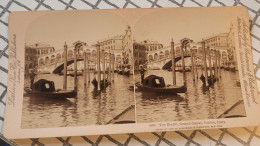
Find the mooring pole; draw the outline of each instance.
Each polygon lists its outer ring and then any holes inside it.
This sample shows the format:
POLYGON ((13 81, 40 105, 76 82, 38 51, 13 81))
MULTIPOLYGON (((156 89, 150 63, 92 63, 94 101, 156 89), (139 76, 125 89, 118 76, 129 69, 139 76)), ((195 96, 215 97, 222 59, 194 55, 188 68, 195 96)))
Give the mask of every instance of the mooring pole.
POLYGON ((175 87, 176 83, 176 79, 175 64, 175 56, 174 43, 172 39, 171 44, 171 50, 172 64, 172 70, 173 84, 175 87))
POLYGON ((210 47, 207 47, 207 52, 208 50, 207 54, 208 52, 208 60, 209 64, 210 76, 211 82, 213 85, 213 74, 212 70, 211 57, 211 52, 210 47))
POLYGON ((181 46, 181 52, 182 64, 183 78, 185 84, 186 84, 186 80, 185 69, 185 64, 184 57, 184 53, 183 48, 184 50, 185 46, 183 43, 181 46))
POLYGON ((86 62, 87 62, 86 57, 86 52, 84 52, 84 86, 86 87, 87 78, 86 65, 87 67, 86 62))
POLYGON ((66 90, 67 88, 67 46, 65 41, 64 50, 64 63, 63 78, 63 90, 66 90))
POLYGON ((217 52, 218 51, 214 50, 214 74, 217 79, 218 77, 218 73, 217 60, 217 52))
POLYGON ((102 50, 102 64, 103 78, 103 87, 105 87, 106 83, 105 85, 106 81, 105 83, 106 78, 106 74, 105 65, 106 61, 105 60, 105 50, 102 50))
POLYGON ((218 78, 221 78, 221 55, 219 50, 218 53, 218 78))
POLYGON ((98 78, 97 76, 98 80, 98 90, 100 90, 100 86, 101 88, 100 84, 101 86, 100 82, 101 84, 101 79, 100 68, 100 45, 98 41, 97 46, 97 66, 98 78))
POLYGON ((114 65, 115 61, 115 56, 116 55, 112 54, 112 82, 114 82, 114 71, 115 63, 114 65))
POLYGON ((74 91, 77 91, 77 49, 75 45, 74 52, 74 91))
POLYGON ((90 77, 89 64, 89 59, 87 55, 86 56, 86 60, 87 72, 87 76, 88 80, 87 80, 89 84, 90 82, 90 77))
POLYGON ((191 57, 192 73, 193 81, 195 81, 195 77, 194 64, 194 58, 193 49, 190 49, 191 57))
POLYGON ((207 67, 206 56, 205 43, 206 42, 202 42, 203 58, 204 65, 205 79, 205 85, 207 85, 208 79, 208 74, 207 67))
POLYGON ((198 75, 197 66, 197 60, 196 62, 197 58, 197 52, 196 51, 192 53, 194 53, 194 61, 195 73, 196 77, 194 77, 198 79, 198 75))
POLYGON ((108 68, 109 75, 108 73, 109 77, 109 81, 111 84, 112 79, 111 81, 111 67, 112 69, 111 63, 112 59, 111 61, 112 56, 111 58, 111 52, 109 50, 109 70, 108 68))

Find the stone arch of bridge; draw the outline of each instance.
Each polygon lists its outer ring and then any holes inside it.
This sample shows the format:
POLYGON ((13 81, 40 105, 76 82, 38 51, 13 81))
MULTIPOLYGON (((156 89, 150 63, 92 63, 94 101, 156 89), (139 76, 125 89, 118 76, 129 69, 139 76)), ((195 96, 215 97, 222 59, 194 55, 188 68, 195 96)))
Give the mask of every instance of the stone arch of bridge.
MULTIPOLYGON (((167 70, 171 68, 172 66, 172 60, 169 60, 169 61, 165 63, 162 67, 162 69, 167 70)), ((177 57, 175 57, 175 62, 179 61, 180 59, 181 61, 181 56, 177 57)), ((190 57, 190 55, 185 55, 184 58, 186 58, 190 57)))

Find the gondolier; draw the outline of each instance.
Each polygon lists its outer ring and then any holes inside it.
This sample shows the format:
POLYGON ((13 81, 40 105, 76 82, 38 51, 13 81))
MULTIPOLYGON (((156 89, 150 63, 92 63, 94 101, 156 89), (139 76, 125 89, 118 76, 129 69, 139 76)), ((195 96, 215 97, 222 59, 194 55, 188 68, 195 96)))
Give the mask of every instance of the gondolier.
POLYGON ((146 71, 142 65, 140 65, 140 68, 141 80, 142 85, 144 82, 144 75, 145 71, 146 71))
POLYGON ((30 72, 29 77, 30 75, 30 86, 31 90, 34 82, 34 79, 36 75, 37 74, 35 74, 33 69, 31 69, 30 72))

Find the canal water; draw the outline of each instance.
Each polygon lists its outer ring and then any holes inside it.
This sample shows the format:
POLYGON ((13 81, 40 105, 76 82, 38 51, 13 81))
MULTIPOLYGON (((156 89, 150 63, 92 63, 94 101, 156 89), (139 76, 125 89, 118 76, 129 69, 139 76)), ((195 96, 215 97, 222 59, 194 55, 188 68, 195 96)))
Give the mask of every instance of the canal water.
MULTIPOLYGON (((83 76, 78 76, 78 94, 77 98, 72 98, 65 100, 54 100, 43 98, 29 97, 24 94, 22 117, 21 128, 35 128, 58 127, 76 126, 91 125, 103 125, 130 106, 134 104, 134 92, 128 88, 133 84, 132 76, 128 77, 127 76, 119 75, 115 73, 115 81, 112 85, 107 87, 106 92, 99 93, 95 92, 94 87, 90 82, 85 90, 83 76)), ((63 77, 55 74, 42 74, 36 76, 35 81, 42 79, 46 79, 54 81, 56 89, 63 89, 63 77)), ((68 89, 73 89, 74 81, 73 77, 68 76, 68 89)), ((28 87, 29 80, 27 77, 25 81, 28 87)), ((91 79, 93 79, 93 73, 91 73, 91 79)), ((136 117, 132 117, 133 120, 136 117)))
MULTIPOLYGON (((188 92, 176 95, 163 94, 165 95, 149 92, 143 92, 136 90, 135 97, 133 90, 129 87, 134 85, 133 76, 125 76, 115 73, 115 81, 111 86, 107 87, 106 92, 96 93, 91 83, 84 89, 83 79, 82 75, 78 77, 78 96, 75 98, 64 100, 52 100, 43 98, 29 97, 24 94, 22 117, 21 128, 35 128, 58 127, 93 125, 103 125, 130 106, 135 104, 136 100, 136 115, 132 119, 136 118, 137 123, 159 122, 166 121, 180 121, 187 120, 210 119, 216 118, 235 103, 242 99, 241 90, 237 83, 238 81, 238 73, 221 70, 221 77, 219 81, 215 83, 215 86, 206 90, 199 79, 193 83, 191 72, 186 73, 187 88, 188 92)), ((48 79, 54 81, 56 89, 62 89, 63 85, 63 77, 55 74, 42 74, 36 76, 35 81, 39 79, 48 79)), ((145 72, 145 76, 153 74, 164 77, 166 84, 172 84, 172 72, 165 70, 149 70, 145 72)), ((177 72, 177 85, 183 85, 183 78, 182 73, 177 72)), ((73 89, 73 77, 68 76, 68 89, 73 89)), ((140 74, 136 74, 135 79, 136 81, 140 81, 140 74)), ((25 81, 28 87, 29 79, 25 77, 25 81)), ((91 75, 91 79, 93 79, 93 72, 91 75)))
MULTIPOLYGON (((176 95, 167 95, 157 94, 149 92, 136 92, 136 101, 137 105, 136 110, 137 122, 140 123, 154 122, 171 121, 196 120, 210 119, 214 119, 224 112, 234 104, 238 101, 242 99, 242 95, 241 88, 238 84, 239 79, 238 76, 238 72, 233 72, 221 70, 222 77, 219 81, 215 83, 214 87, 205 90, 200 80, 193 82, 191 71, 186 73, 187 89, 187 93, 183 93, 176 95)), ((153 74, 164 77, 166 84, 172 84, 172 72, 165 70, 150 70, 144 74, 147 76, 153 74)), ((184 82, 182 73, 177 72, 176 79, 177 85, 183 85, 183 81, 184 82)), ((140 76, 137 75, 135 80, 140 81, 140 76)), ((199 70, 199 76, 202 74, 199 70)))

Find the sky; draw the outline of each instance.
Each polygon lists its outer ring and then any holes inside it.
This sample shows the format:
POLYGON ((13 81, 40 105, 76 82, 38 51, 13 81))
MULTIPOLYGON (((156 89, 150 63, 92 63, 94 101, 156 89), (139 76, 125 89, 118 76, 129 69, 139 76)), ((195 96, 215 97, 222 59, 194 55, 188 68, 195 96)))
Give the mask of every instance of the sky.
POLYGON ((85 42, 89 45, 92 45, 98 41, 98 40, 117 35, 123 35, 128 25, 127 25, 126 21, 119 16, 107 12, 99 11, 75 11, 70 11, 66 12, 58 12, 50 14, 47 14, 38 18, 30 24, 27 28, 25 41, 26 45, 32 45, 38 43, 47 44, 53 46, 57 50, 62 49, 66 40, 68 46, 71 46, 73 42, 75 42, 79 40, 85 42))
MULTIPOLYGON (((117 15, 102 11, 93 10, 91 11, 87 10, 85 11, 78 11, 56 12, 51 14, 47 14, 38 18, 29 25, 26 31, 26 37, 25 41, 28 46, 37 43, 48 44, 54 47, 58 50, 63 48, 65 40, 70 47, 72 43, 79 40, 85 42, 89 45, 92 45, 99 40, 116 35, 124 35, 128 24, 124 19, 117 15)), ((143 16, 132 26, 134 39, 138 41, 142 41, 147 39, 157 41, 165 46, 169 46, 172 38, 175 43, 179 43, 180 40, 186 37, 195 41, 201 41, 202 38, 205 37, 220 33, 228 32, 231 20, 227 13, 222 13, 220 9, 196 9, 184 8, 180 9, 159 9, 147 14, 143 16)))
POLYGON ((222 13, 221 11, 211 10, 192 9, 186 8, 184 12, 183 9, 174 9, 158 10, 148 14, 144 16, 136 22, 133 32, 134 32, 134 39, 137 41, 142 41, 146 39, 157 41, 165 46, 169 46, 172 38, 175 43, 179 43, 181 39, 186 37, 196 42, 201 41, 203 37, 205 37, 216 34, 228 32, 231 21, 230 17, 226 14, 222 13))

